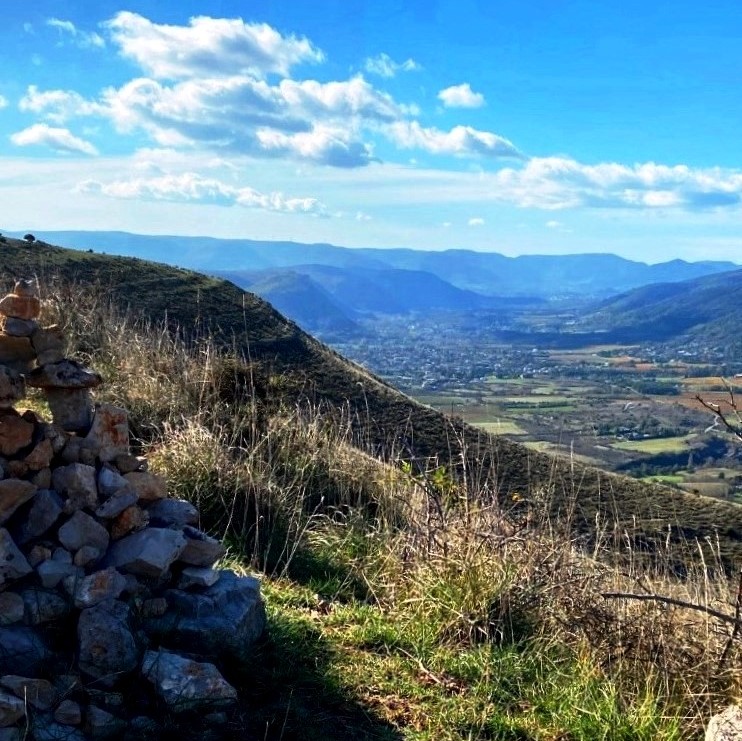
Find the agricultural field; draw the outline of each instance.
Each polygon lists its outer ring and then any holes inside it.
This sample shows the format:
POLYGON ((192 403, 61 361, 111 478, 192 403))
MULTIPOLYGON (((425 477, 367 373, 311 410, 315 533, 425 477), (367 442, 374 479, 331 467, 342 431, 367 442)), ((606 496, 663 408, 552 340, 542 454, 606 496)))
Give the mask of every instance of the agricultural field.
MULTIPOLYGON (((579 460, 673 486, 692 493, 726 499, 742 498, 742 445, 736 446, 731 436, 720 428, 709 409, 704 409, 696 397, 729 407, 730 393, 718 376, 692 376, 695 369, 688 363, 659 364, 645 360, 639 347, 596 346, 571 350, 540 352, 540 367, 508 378, 493 374, 438 392, 412 393, 419 401, 495 434, 507 436, 537 450, 572 456, 579 460)), ((742 393, 742 379, 735 379, 730 391, 742 393)))

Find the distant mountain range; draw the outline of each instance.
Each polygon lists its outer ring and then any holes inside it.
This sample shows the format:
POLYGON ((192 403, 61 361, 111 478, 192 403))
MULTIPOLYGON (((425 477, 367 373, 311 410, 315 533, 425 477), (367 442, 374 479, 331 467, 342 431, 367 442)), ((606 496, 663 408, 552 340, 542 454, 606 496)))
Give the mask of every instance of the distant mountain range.
POLYGON ((201 237, 150 236, 118 232, 48 231, 35 234, 44 241, 107 254, 133 256, 214 274, 228 272, 241 280, 252 279, 242 273, 290 268, 296 274, 307 276, 326 291, 343 310, 365 311, 369 294, 374 297, 371 310, 377 310, 379 290, 390 299, 385 304, 391 311, 433 307, 468 308, 487 297, 532 297, 546 299, 563 297, 604 298, 652 283, 675 282, 735 269, 740 266, 730 262, 703 261, 691 263, 680 260, 651 265, 606 254, 586 254, 557 256, 527 255, 513 258, 494 253, 455 249, 443 251, 400 249, 345 248, 327 244, 310 244, 201 237), (336 272, 320 271, 315 267, 335 268, 336 272))

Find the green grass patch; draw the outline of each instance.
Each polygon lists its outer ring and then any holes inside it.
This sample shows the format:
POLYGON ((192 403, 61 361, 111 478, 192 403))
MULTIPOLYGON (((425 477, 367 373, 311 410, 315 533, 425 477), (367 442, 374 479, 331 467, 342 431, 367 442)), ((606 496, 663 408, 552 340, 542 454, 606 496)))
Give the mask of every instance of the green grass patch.
POLYGON ((621 450, 629 450, 648 454, 671 453, 678 453, 689 449, 690 442, 697 436, 693 434, 683 436, 662 438, 657 438, 642 440, 629 440, 612 443, 611 447, 621 450))

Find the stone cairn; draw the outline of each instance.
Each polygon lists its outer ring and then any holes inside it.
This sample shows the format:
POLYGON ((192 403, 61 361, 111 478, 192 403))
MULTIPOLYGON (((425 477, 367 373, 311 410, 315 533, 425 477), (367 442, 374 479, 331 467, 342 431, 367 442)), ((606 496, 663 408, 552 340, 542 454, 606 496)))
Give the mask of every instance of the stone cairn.
POLYGON ((64 356, 64 338, 59 326, 39 327, 40 302, 35 282, 19 280, 11 294, 0 300, 0 603, 0 741, 158 737, 165 723, 186 725, 197 734, 227 720, 225 709, 236 700, 236 692, 217 669, 248 662, 252 645, 265 628, 265 614, 257 580, 213 567, 226 551, 220 542, 196 528, 200 513, 190 502, 168 498, 166 481, 147 470, 147 459, 130 454, 127 411, 109 404, 93 404, 90 391, 102 382, 101 376, 64 356), (51 423, 30 410, 18 411, 13 406, 24 398, 26 386, 42 389, 51 410, 51 423))

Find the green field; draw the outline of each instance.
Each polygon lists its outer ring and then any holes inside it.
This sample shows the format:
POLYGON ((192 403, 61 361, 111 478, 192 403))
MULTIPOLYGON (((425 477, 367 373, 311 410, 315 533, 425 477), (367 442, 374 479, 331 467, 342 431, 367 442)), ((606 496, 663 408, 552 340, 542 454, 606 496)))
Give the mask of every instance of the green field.
POLYGON ((642 440, 630 440, 613 443, 612 447, 619 450, 626 450, 639 452, 648 454, 671 453, 678 453, 690 448, 688 443, 696 437, 695 433, 678 437, 657 438, 642 440))

